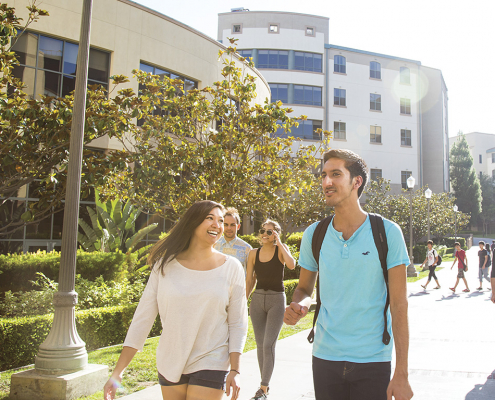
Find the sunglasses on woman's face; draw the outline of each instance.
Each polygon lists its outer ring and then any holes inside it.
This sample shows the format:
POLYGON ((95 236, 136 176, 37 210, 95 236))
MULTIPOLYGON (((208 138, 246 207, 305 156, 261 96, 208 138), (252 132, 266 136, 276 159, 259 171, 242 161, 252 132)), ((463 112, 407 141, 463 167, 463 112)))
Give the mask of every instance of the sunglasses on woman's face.
POLYGON ((263 235, 266 232, 267 235, 269 236, 273 234, 273 230, 270 229, 266 230, 262 228, 262 229, 259 230, 259 233, 263 235))

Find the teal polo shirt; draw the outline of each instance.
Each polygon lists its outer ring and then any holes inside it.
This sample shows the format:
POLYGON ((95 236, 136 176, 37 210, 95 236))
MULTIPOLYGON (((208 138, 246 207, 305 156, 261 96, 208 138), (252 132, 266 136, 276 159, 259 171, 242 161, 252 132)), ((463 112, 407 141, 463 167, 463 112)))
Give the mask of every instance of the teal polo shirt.
MULTIPOLYGON (((393 340, 390 319, 390 311, 388 311, 388 329, 392 339, 389 345, 383 345, 382 338, 384 326, 383 312, 386 300, 386 286, 368 215, 365 221, 348 240, 344 240, 342 233, 335 230, 332 222, 329 226, 320 251, 320 290, 321 306, 317 322, 313 350, 313 356, 326 360, 362 363, 391 361, 392 355, 393 340)), ((387 269, 410 263, 401 229, 397 224, 384 218, 384 223, 388 246, 387 269)), ((301 267, 314 272, 318 271, 312 252, 312 237, 318 223, 313 223, 304 233, 301 245, 299 263, 301 267)))

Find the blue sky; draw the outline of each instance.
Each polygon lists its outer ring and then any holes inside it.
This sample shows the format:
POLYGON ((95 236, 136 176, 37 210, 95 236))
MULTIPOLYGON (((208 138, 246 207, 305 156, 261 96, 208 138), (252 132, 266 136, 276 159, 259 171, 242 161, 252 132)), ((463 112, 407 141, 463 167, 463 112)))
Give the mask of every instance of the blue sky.
POLYGON ((303 1, 299 0, 274 1, 248 0, 230 1, 208 0, 184 0, 177 2, 158 0, 133 0, 188 25, 217 40, 217 13, 229 12, 231 8, 240 7, 260 11, 290 11, 325 16, 330 18, 329 42, 332 44, 417 60, 426 66, 441 69, 448 88, 449 104, 449 136, 455 136, 460 129, 466 133, 475 131, 495 133, 495 35, 493 19, 495 14, 495 0, 473 0, 465 2, 442 0, 418 0, 411 2, 392 0, 303 1))

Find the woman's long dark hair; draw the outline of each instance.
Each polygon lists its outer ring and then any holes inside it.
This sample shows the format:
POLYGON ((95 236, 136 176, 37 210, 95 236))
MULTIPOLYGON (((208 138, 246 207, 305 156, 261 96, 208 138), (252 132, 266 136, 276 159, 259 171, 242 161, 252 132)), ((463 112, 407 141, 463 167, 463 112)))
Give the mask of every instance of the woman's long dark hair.
POLYGON ((191 238, 195 230, 205 219, 214 208, 219 208, 223 213, 225 210, 221 204, 207 200, 197 202, 190 207, 174 226, 166 237, 155 244, 152 248, 148 257, 148 264, 155 268, 159 268, 163 274, 166 263, 175 259, 178 254, 188 249, 191 238))

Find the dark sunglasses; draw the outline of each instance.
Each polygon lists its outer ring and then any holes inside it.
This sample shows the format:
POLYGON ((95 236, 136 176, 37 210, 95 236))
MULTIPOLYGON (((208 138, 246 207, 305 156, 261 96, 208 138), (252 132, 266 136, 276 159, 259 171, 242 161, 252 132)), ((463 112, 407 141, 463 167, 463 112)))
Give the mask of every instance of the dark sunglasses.
POLYGON ((270 229, 266 230, 262 228, 259 231, 260 234, 265 234, 265 231, 269 237, 271 235, 273 234, 273 230, 270 229))

